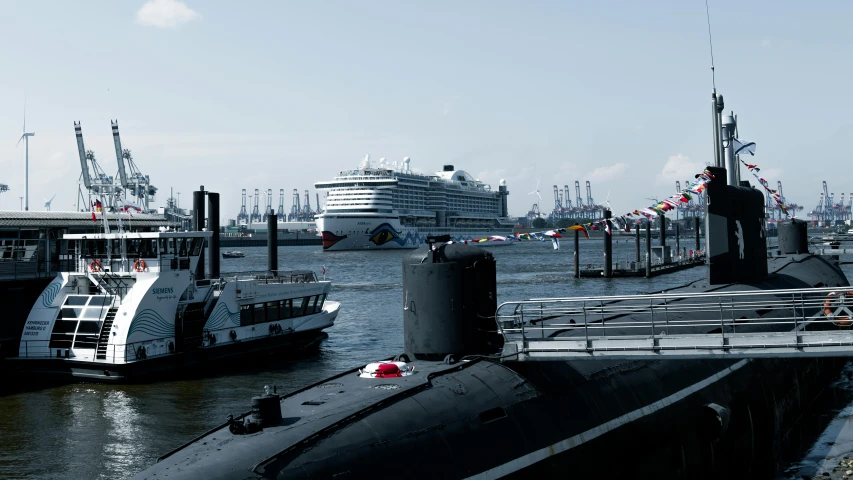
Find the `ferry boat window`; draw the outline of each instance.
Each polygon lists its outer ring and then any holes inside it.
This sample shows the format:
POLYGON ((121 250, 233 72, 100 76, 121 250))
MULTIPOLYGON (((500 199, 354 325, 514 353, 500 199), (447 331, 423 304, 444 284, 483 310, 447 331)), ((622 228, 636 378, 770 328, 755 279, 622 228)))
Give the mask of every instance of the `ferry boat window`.
POLYGON ((120 255, 121 253, 121 240, 119 239, 113 239, 112 241, 111 239, 111 244, 112 254, 115 255, 120 255))
POLYGON ((270 321, 276 320, 280 319, 280 302, 267 302, 266 307, 266 318, 270 321))
POLYGON ((67 296, 64 306, 83 306, 87 304, 88 297, 82 296, 67 296))
POLYGON ((173 238, 169 238, 168 241, 168 248, 170 253, 175 254, 177 253, 176 242, 177 239, 173 238))
POLYGON ((156 239, 141 239, 139 249, 140 256, 147 258, 153 258, 157 256, 157 250, 156 239))
POLYGON ((187 257, 188 255, 188 250, 187 243, 188 239, 184 238, 179 238, 180 239, 177 239, 178 248, 177 246, 178 255, 181 257, 187 257))
POLYGON ((141 244, 141 239, 128 239, 126 243, 127 253, 129 257, 134 257, 138 255, 141 244))
POLYGON ((320 313, 322 310, 326 296, 326 294, 321 294, 323 295, 320 295, 316 304, 315 307, 314 313, 320 313))
POLYGON ((168 254, 167 243, 167 239, 163 238, 159 238, 159 244, 160 256, 168 254))
POLYGON ((304 304, 307 297, 305 298, 298 298, 292 299, 292 305, 291 316, 296 317, 304 315, 304 304))
POLYGON ((265 308, 265 303, 254 304, 253 323, 254 324, 262 323, 266 321, 265 308))
POLYGON ((280 319, 287 319, 292 317, 292 300, 288 299, 281 302, 281 308, 280 312, 281 314, 280 319))
POLYGON ((203 238, 193 238, 192 241, 192 255, 195 256, 199 256, 201 252, 201 250, 204 240, 203 238))
POLYGON ((240 326, 252 325, 252 314, 253 310, 252 305, 241 305, 240 308, 240 326))
POLYGON ((306 310, 305 314, 311 314, 316 312, 316 307, 318 299, 318 296, 313 296, 309 298, 309 306, 306 310))

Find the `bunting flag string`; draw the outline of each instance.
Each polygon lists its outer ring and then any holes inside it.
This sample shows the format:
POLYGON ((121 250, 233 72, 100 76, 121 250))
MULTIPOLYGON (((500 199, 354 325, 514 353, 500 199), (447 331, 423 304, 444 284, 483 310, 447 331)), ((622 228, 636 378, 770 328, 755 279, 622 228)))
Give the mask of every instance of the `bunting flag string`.
POLYGON ((760 169, 757 164, 749 164, 742 160, 741 163, 749 170, 771 198, 774 200, 786 217, 790 217, 787 208, 782 200, 781 195, 778 191, 771 189, 767 180, 759 176, 760 169))
MULTIPOLYGON (((519 240, 537 239, 544 242, 546 237, 559 238, 570 229, 580 231, 589 239, 589 230, 603 230, 609 235, 611 231, 611 224, 617 229, 630 232, 631 223, 638 224, 643 216, 650 221, 691 201, 694 195, 701 195, 715 176, 706 168, 702 173, 696 174, 695 179, 688 184, 686 188, 654 204, 622 215, 559 229, 513 235, 510 239, 519 240)), ((757 164, 752 164, 741 160, 742 164, 752 173, 758 182, 768 193, 779 206, 786 216, 790 216, 779 192, 770 188, 769 183, 763 178, 759 176, 760 169, 757 164)), ((755 154, 756 146, 754 142, 745 142, 735 139, 735 144, 739 153, 753 155, 755 154)))
MULTIPOLYGON (((602 230, 609 235, 612 233, 610 225, 612 224, 616 229, 631 232, 631 223, 640 223, 640 216, 652 220, 660 214, 664 214, 691 200, 694 195, 700 195, 714 178, 713 174, 706 169, 702 173, 695 175, 695 179, 683 190, 653 205, 632 211, 623 215, 570 226, 563 228, 538 232, 518 233, 508 238, 515 240, 536 240, 545 241, 549 236, 552 240, 560 237, 569 230, 581 231, 588 240, 589 238, 589 230, 597 231, 602 230)), ((489 239, 478 239, 474 241, 485 241, 489 239)))

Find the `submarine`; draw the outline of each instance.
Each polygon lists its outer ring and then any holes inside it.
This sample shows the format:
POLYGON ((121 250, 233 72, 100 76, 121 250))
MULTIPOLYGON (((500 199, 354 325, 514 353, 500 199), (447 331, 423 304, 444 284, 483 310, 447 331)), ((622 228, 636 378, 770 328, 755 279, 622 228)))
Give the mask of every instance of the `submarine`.
MULTIPOLYGON (((658 359, 654 358, 521 361, 503 353, 503 339, 496 321, 496 260, 487 250, 433 238, 436 242, 406 255, 402 261, 404 351, 368 366, 362 365, 282 396, 270 389, 251 399, 251 411, 232 418, 166 454, 132 479, 210 479, 483 478, 667 478, 774 478, 792 427, 800 415, 840 373, 844 358, 658 359)), ((847 278, 834 263, 808 252, 806 224, 794 218, 781 224, 778 252, 768 256, 763 194, 719 164, 706 170, 715 178, 707 185, 705 220, 708 276, 666 292, 686 296, 703 292, 751 291, 850 286, 847 278)), ((791 314, 781 306, 744 313, 738 324, 769 332, 791 328, 759 320, 791 314)), ((583 338, 583 328, 552 333, 583 338)), ((628 320, 643 313, 626 313, 628 320)))

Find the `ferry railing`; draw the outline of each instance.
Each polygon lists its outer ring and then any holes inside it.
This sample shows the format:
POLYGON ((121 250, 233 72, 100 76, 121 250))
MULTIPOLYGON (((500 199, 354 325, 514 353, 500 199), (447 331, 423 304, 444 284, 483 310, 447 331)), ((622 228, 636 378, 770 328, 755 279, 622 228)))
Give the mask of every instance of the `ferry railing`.
POLYGON ((69 359, 82 362, 101 363, 126 363, 174 354, 175 350, 170 351, 167 341, 161 345, 146 341, 123 344, 107 344, 106 358, 100 359, 96 358, 95 350, 86 349, 86 355, 74 355, 71 348, 65 347, 49 347, 50 340, 21 340, 19 353, 22 358, 33 359, 48 359, 52 358, 69 359), (139 349, 145 347, 145 354, 139 349))
POLYGON ((505 338, 505 353, 518 352, 520 359, 592 358, 599 357, 635 358, 644 355, 690 358, 706 358, 710 355, 724 355, 728 357, 853 355, 853 287, 826 287, 802 289, 709 292, 689 294, 671 294, 543 299, 504 303, 499 306, 495 317, 499 331, 505 338))
POLYGON ((314 283, 318 281, 314 272, 308 271, 251 271, 249 272, 239 272, 222 274, 223 278, 229 281, 256 281, 261 284, 278 284, 301 283, 314 283))

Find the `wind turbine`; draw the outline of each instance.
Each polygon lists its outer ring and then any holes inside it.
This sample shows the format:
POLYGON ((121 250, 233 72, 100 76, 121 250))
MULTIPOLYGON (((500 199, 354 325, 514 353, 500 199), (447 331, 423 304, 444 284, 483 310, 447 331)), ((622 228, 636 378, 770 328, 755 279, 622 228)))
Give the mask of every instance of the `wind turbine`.
POLYGON ((611 212, 611 215, 613 211, 609 201, 610 190, 609 189, 606 197, 605 204, 607 205, 607 209, 611 212))
POLYGON ((55 198, 56 194, 54 194, 52 198, 49 200, 45 199, 45 203, 44 206, 46 207, 46 211, 50 211, 51 209, 51 204, 53 199, 55 198))
POLYGON ((535 193, 538 198, 538 202, 534 205, 538 208, 535 209, 539 215, 540 216, 541 216, 541 212, 539 210, 539 206, 541 203, 542 198, 539 192, 539 188, 541 180, 537 180, 537 185, 534 191, 528 193, 528 195, 534 194, 535 193))
POLYGON ((28 141, 29 137, 36 135, 34 132, 26 132, 26 99, 25 101, 22 134, 21 136, 16 144, 16 148, 20 144, 21 140, 24 140, 25 146, 25 197, 26 201, 24 210, 28 212, 28 145, 28 141))

